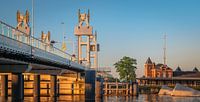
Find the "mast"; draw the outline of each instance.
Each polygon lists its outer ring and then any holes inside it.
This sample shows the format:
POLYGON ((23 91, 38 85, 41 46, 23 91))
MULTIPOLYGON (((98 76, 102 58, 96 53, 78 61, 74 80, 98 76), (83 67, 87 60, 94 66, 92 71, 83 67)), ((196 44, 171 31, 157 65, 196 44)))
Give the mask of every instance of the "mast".
POLYGON ((163 51, 164 51, 163 55, 164 53, 163 57, 164 61, 163 59, 164 63, 165 66, 166 64, 166 34, 164 34, 164 44, 163 51))

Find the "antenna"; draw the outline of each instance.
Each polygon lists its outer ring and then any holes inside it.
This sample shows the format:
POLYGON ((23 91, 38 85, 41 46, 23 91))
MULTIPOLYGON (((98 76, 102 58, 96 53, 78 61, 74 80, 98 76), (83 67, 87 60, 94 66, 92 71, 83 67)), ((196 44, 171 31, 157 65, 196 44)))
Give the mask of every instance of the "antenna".
POLYGON ((164 53, 163 57, 164 61, 164 65, 166 65, 166 37, 167 37, 165 33, 164 36, 164 48, 163 46, 164 53))

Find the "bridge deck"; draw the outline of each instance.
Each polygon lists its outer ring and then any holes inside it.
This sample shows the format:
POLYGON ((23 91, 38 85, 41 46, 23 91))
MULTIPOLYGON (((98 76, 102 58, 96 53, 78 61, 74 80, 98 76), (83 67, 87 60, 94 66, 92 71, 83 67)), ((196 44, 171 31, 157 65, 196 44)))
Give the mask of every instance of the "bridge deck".
MULTIPOLYGON (((66 53, 55 47, 47 44, 38 39, 35 38, 31 36, 25 36, 28 34, 22 33, 24 32, 18 30, 11 26, 1 21, 0 22, 0 64, 27 64, 32 66, 30 67, 34 67, 35 66, 38 70, 38 66, 42 65, 48 67, 44 67, 43 70, 50 68, 51 69, 64 69, 74 71, 82 71, 86 70, 86 67, 77 63, 73 61, 71 61, 72 57, 70 54, 66 53)), ((0 71, 2 69, 1 67, 0 71)))

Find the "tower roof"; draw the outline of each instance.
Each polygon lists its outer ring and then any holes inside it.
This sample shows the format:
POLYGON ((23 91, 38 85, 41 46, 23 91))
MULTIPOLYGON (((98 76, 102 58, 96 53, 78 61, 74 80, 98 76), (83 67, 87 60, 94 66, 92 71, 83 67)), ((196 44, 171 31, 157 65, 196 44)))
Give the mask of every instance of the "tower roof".
POLYGON ((177 72, 181 72, 182 71, 180 67, 178 66, 175 71, 177 72))
POLYGON ((149 56, 146 62, 146 64, 152 64, 152 62, 149 56))
POLYGON ((199 72, 199 70, 195 67, 193 70, 193 72, 199 72))

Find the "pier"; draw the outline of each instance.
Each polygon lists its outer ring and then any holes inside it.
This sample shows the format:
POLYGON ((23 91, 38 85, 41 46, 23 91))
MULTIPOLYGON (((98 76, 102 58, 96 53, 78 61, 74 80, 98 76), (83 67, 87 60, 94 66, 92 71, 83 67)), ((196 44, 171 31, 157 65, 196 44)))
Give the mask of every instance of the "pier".
POLYGON ((137 83, 133 83, 119 82, 106 82, 102 83, 104 84, 104 89, 103 89, 105 97, 106 96, 112 95, 117 96, 133 96, 131 95, 137 96, 138 94, 138 85, 137 83))

